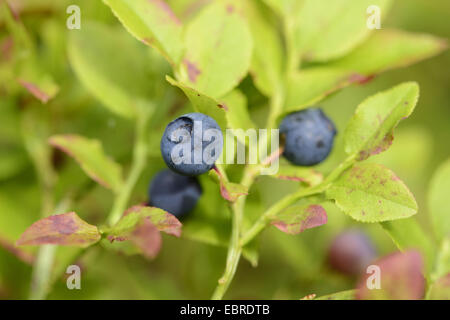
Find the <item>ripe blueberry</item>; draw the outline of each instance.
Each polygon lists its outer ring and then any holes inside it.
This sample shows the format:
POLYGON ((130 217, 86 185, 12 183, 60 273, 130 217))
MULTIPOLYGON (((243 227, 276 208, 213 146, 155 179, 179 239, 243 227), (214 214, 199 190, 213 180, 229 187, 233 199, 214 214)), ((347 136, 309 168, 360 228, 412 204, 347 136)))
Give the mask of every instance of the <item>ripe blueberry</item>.
POLYGON ((315 165, 323 161, 329 154, 332 148, 336 129, 332 121, 325 115, 321 109, 317 108, 310 108, 287 115, 282 121, 280 127, 280 134, 285 138, 285 143, 283 155, 287 159, 293 164, 301 166, 310 166, 315 165))
POLYGON ((376 251, 370 239, 366 235, 366 234, 359 230, 348 230, 336 236, 331 245, 328 254, 328 260, 330 265, 336 270, 344 274, 353 275, 361 274, 376 257, 376 251))
POLYGON ((150 205, 164 210, 179 218, 184 216, 194 208, 202 193, 202 189, 196 177, 191 177, 178 174, 170 170, 163 170, 154 177, 150 185, 149 191, 150 205))
POLYGON ((215 162, 219 157, 222 151, 223 145, 223 136, 220 127, 213 118, 201 113, 190 113, 181 116, 168 124, 162 137, 160 146, 163 159, 169 168, 180 174, 192 176, 198 175, 207 172, 213 167, 215 162))

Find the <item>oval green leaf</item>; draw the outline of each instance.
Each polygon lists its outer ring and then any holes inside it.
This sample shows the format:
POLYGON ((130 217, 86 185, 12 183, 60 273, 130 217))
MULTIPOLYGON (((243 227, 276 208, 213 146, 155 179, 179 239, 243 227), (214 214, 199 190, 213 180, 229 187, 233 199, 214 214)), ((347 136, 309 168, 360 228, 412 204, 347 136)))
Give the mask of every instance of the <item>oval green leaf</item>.
POLYGON ((348 154, 356 156, 357 160, 362 160, 366 159, 370 156, 385 151, 391 144, 393 140, 393 130, 401 120, 408 117, 413 111, 418 100, 419 94, 419 86, 414 82, 406 82, 386 91, 381 92, 368 98, 358 106, 352 118, 346 128, 344 135, 345 150, 348 154))
POLYGON ((86 174, 94 180, 103 186, 117 192, 119 191, 123 184, 122 175, 122 169, 120 165, 105 155, 100 141, 83 137, 78 135, 56 135, 49 138, 49 143, 53 146, 59 149, 75 159, 86 174))
POLYGON ((334 181, 326 192, 327 198, 335 200, 337 206, 348 215, 356 220, 369 223, 387 221, 405 218, 409 217, 417 213, 418 208, 414 197, 405 184, 390 170, 380 165, 371 163, 362 163, 356 165, 342 174, 336 181, 334 181))
POLYGON ((193 88, 214 98, 219 98, 235 87, 247 73, 250 65, 252 50, 252 38, 247 23, 232 1, 218 1, 209 5, 193 19, 187 27, 185 40, 186 52, 183 62, 183 81, 193 88))
POLYGON ((146 44, 154 47, 160 51, 162 55, 174 65, 178 64, 182 55, 183 51, 182 33, 183 29, 181 22, 175 15, 167 3, 163 0, 103 0, 111 9, 128 31, 139 40, 146 44))

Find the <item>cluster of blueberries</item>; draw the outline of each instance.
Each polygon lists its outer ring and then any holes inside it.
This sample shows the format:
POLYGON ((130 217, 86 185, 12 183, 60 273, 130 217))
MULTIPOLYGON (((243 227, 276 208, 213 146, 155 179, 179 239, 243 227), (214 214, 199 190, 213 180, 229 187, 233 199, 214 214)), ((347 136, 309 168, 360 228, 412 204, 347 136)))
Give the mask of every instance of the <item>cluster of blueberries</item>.
MULTIPOLYGON (((186 163, 178 161, 172 156, 175 146, 180 150, 190 150, 193 155, 198 147, 193 138, 181 139, 174 139, 174 133, 178 130, 184 130, 189 133, 193 133, 194 122, 201 122, 204 132, 208 129, 216 129, 220 132, 220 127, 214 119, 202 113, 189 113, 179 117, 168 124, 162 137, 160 145, 162 156, 166 164, 169 168, 158 173, 152 181, 149 189, 150 205, 163 209, 180 218, 184 216, 194 208, 202 193, 201 187, 196 177, 214 168, 214 162, 208 161, 186 163)), ((331 151, 336 133, 336 129, 332 121, 318 108, 311 108, 288 114, 282 121, 279 128, 284 147, 283 156, 294 165, 303 166, 313 166, 325 160, 331 151)), ((200 146, 202 153, 214 140, 207 143, 203 142, 200 146)), ((221 154, 216 152, 213 156, 214 161, 218 159, 221 154)), ((219 144, 222 151, 223 136, 219 144)))

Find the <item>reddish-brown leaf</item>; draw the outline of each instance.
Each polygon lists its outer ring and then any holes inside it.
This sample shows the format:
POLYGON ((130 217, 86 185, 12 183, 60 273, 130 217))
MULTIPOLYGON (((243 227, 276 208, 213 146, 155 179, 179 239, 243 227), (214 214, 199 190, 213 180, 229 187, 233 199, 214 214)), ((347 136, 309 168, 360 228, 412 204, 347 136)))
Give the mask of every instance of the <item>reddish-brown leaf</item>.
POLYGON ((416 300, 424 298, 425 284, 425 279, 423 275, 423 261, 420 253, 414 250, 410 250, 403 253, 397 252, 384 257, 372 264, 379 267, 380 285, 379 289, 375 288, 369 289, 369 283, 375 283, 374 278, 377 273, 364 274, 359 280, 357 288, 356 298, 362 300, 416 300))
POLYGON ((290 207, 283 211, 275 217, 271 224, 283 232, 290 234, 297 234, 302 232, 308 229, 320 226, 327 223, 327 216, 326 212, 322 206, 318 205, 296 205, 290 207))
POLYGON ((32 224, 21 236, 17 242, 17 245, 40 245, 49 244, 73 246, 86 247, 99 241, 101 236, 96 226, 91 225, 79 218, 75 212, 70 212, 63 214, 55 215, 44 218, 32 224))

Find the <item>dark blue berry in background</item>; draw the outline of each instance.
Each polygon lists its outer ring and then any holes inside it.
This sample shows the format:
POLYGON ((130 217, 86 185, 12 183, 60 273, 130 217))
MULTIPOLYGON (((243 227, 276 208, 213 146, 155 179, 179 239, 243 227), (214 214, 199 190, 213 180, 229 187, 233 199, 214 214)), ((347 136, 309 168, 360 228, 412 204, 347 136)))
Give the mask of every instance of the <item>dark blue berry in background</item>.
POLYGON ((336 270, 344 274, 351 275, 357 275, 365 273, 366 269, 373 261, 376 257, 376 251, 372 242, 365 233, 357 229, 351 229, 341 233, 334 238, 328 252, 328 260, 331 267, 336 270))
POLYGON ((280 133, 284 138, 284 149, 283 156, 293 164, 301 166, 313 166, 325 160, 332 150, 336 129, 332 121, 325 115, 321 109, 317 108, 310 108, 287 115, 282 121, 280 125, 280 133))
POLYGON ((218 159, 222 151, 223 145, 223 136, 220 127, 214 119, 202 113, 190 113, 181 116, 168 124, 162 137, 160 146, 163 159, 169 168, 180 174, 193 176, 202 174, 210 170, 214 166, 214 162, 218 159), (189 137, 182 137, 179 133, 184 133, 189 135, 189 137), (215 137, 211 137, 211 133, 216 133, 215 137), (189 152, 182 151, 187 149, 189 152))
POLYGON ((183 217, 193 209, 198 201, 202 193, 202 189, 196 177, 191 177, 178 174, 170 170, 166 169, 158 173, 153 179, 150 185, 149 191, 150 205, 164 210, 179 218, 183 217))

